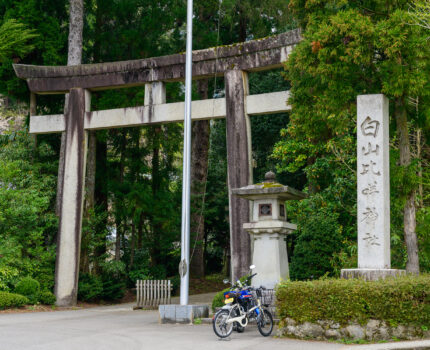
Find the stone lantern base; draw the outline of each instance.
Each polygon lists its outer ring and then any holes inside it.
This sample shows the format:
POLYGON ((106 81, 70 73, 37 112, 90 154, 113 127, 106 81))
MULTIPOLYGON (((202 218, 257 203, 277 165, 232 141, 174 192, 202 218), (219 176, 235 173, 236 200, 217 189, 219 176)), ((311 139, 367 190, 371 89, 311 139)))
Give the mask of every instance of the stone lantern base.
POLYGON ((296 225, 283 221, 268 221, 262 222, 248 223, 244 224, 244 229, 250 233, 253 240, 253 248, 252 263, 257 267, 252 271, 258 274, 252 279, 252 285, 255 287, 263 286, 269 289, 273 289, 281 280, 289 278, 289 273, 288 258, 285 239, 286 235, 296 229, 296 225))

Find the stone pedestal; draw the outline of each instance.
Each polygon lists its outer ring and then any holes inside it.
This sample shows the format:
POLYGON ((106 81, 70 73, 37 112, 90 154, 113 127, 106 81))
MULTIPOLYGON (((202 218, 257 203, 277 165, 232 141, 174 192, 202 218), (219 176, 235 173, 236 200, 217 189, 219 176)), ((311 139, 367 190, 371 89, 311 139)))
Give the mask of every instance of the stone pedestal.
POLYGON ((262 285, 267 288, 272 289, 283 279, 289 278, 289 273, 288 258, 285 239, 287 234, 297 229, 296 225, 283 221, 262 221, 264 222, 244 223, 244 229, 250 233, 253 238, 254 250, 253 248, 252 263, 257 267, 252 271, 258 274, 252 279, 252 285, 258 287, 262 285))
POLYGON ((207 318, 209 314, 209 305, 159 305, 159 323, 163 324, 170 323, 176 323, 189 324, 193 323, 195 319, 207 318))

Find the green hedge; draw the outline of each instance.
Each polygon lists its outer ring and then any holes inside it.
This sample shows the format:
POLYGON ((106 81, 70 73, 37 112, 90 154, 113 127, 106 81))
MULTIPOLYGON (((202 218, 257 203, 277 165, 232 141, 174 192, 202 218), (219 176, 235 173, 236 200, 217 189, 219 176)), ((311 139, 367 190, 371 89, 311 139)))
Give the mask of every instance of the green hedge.
POLYGON ((357 279, 346 280, 340 279, 330 279, 302 282, 283 282, 278 286, 276 294, 278 311, 281 319, 289 317, 301 323, 306 321, 313 322, 320 320, 330 320, 344 324, 350 321, 356 321, 363 324, 370 319, 386 320, 392 326, 399 324, 409 324, 430 327, 430 274, 418 276, 407 276, 377 281, 368 282, 357 279))
POLYGON ((18 307, 25 306, 23 305, 29 304, 29 299, 24 296, 18 294, 6 292, 0 292, 0 309, 4 309, 18 307))

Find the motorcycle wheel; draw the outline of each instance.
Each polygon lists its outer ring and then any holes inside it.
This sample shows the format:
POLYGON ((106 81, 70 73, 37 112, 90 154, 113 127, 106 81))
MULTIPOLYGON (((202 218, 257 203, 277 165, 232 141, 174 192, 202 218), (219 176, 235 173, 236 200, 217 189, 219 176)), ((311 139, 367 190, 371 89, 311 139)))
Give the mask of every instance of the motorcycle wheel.
POLYGON ((213 329, 216 335, 221 338, 224 338, 229 337, 233 330, 233 323, 226 324, 225 322, 229 319, 229 311, 227 310, 220 310, 215 316, 213 320, 213 329))
POLYGON ((257 323, 258 329, 261 335, 266 337, 271 335, 273 328, 273 318, 270 312, 271 311, 269 311, 265 309, 261 309, 261 314, 258 319, 257 323))

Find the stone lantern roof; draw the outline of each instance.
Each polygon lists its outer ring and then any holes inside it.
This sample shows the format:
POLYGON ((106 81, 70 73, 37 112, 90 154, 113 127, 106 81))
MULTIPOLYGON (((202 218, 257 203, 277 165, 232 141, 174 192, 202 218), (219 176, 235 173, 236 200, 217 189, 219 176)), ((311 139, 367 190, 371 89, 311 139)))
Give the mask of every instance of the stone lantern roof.
POLYGON ((253 200, 265 198, 275 198, 283 201, 288 200, 299 200, 307 198, 307 194, 306 194, 291 187, 282 185, 282 184, 276 182, 276 178, 275 174, 271 170, 265 174, 265 180, 264 182, 235 189, 232 189, 232 193, 241 197, 249 200, 253 200))

